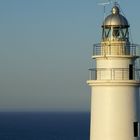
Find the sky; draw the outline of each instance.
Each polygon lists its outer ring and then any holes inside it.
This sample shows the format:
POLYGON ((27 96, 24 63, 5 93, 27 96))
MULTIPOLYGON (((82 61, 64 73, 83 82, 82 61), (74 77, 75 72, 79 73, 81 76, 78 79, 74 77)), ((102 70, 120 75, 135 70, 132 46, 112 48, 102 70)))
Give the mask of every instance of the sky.
MULTIPOLYGON (((92 45, 101 41, 101 26, 103 19, 103 7, 98 4, 105 0, 1 0, 0 3, 0 111, 90 111, 90 88, 86 83, 89 77, 88 69, 91 67, 92 63, 91 57, 92 53, 92 45)), ((133 40, 136 44, 140 44, 139 34, 140 30, 139 26, 140 24, 140 6, 140 1, 120 0, 119 3, 129 22, 131 27, 131 32, 133 40)), ((108 5, 106 8, 106 16, 110 13, 112 5, 108 5)))

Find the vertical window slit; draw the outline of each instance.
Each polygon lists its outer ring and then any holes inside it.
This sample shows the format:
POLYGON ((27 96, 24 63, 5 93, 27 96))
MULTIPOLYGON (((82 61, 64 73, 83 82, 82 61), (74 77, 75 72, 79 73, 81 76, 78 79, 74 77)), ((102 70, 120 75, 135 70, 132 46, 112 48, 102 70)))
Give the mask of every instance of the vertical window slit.
POLYGON ((134 137, 138 137, 139 135, 139 123, 138 122, 134 122, 133 124, 134 130, 134 137))
POLYGON ((129 80, 133 80, 133 65, 131 63, 129 66, 129 80))

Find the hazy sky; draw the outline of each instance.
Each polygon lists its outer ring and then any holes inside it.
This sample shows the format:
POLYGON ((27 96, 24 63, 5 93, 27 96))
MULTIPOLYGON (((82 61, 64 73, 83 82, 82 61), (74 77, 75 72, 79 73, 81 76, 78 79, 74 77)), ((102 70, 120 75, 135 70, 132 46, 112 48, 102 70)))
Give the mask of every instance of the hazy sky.
MULTIPOLYGON (((90 109, 90 89, 86 83, 88 76, 88 70, 91 66, 92 44, 100 41, 101 37, 101 28, 100 28, 103 18, 103 7, 98 5, 99 2, 104 0, 0 0, 0 110, 33 110, 66 111, 86 111, 90 109)), ((132 36, 135 43, 140 43, 140 13, 140 0, 127 0, 120 1, 120 4, 131 26, 132 36)), ((107 12, 109 14, 111 5, 106 7, 107 12)))

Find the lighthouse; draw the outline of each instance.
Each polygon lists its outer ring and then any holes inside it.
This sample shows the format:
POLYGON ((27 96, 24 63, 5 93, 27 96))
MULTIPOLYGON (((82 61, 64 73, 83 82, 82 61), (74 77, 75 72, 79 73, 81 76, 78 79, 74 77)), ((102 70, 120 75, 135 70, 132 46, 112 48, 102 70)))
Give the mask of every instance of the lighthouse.
POLYGON ((93 45, 93 51, 92 58, 95 63, 95 67, 90 69, 90 77, 87 82, 91 89, 91 110, 90 133, 90 140, 138 140, 139 136, 140 136, 139 131, 139 124, 138 109, 139 99, 140 75, 138 66, 140 51, 139 45, 133 44, 130 39, 130 35, 129 30, 130 26, 126 18, 122 13, 119 5, 115 3, 112 8, 111 12, 104 20, 101 26, 102 32, 101 42, 93 45))

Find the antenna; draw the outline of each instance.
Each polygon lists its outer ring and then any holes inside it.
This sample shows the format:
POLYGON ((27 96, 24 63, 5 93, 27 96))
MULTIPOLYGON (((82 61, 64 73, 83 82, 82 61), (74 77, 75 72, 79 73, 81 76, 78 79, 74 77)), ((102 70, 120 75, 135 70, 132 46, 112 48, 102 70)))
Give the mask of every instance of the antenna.
POLYGON ((105 19, 106 13, 106 5, 107 5, 111 4, 111 0, 106 1, 108 2, 102 2, 97 4, 103 6, 104 19, 105 19))

